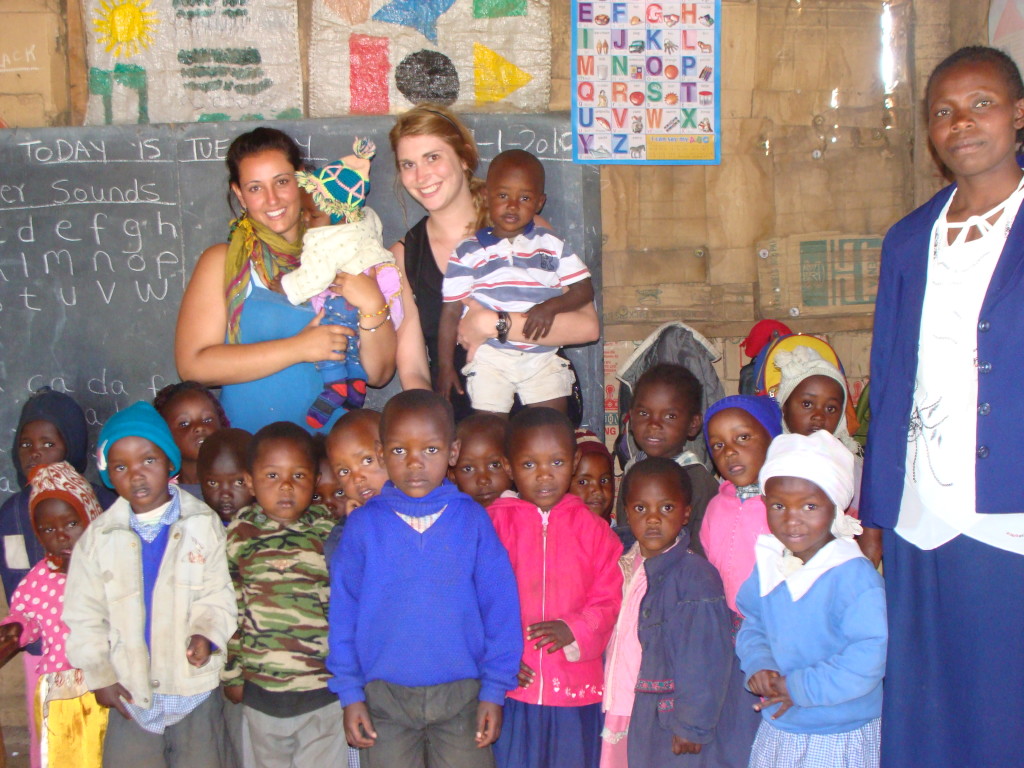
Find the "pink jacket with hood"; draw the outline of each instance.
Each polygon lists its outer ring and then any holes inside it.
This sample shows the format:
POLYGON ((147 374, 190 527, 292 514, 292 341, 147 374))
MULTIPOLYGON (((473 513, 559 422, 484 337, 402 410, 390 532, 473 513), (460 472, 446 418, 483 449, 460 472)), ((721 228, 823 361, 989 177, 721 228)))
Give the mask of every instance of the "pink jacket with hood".
POLYGON ((532 685, 509 692, 508 697, 527 703, 551 706, 582 706, 601 702, 603 694, 603 654, 615 624, 622 600, 622 572, 617 564, 623 547, 607 523, 596 516, 575 496, 567 494, 547 514, 531 503, 517 498, 499 498, 488 509, 499 537, 508 551, 519 588, 524 638, 529 626, 542 621, 563 620, 572 630, 576 642, 553 654, 534 648, 535 642, 525 641, 523 661, 537 673, 532 685))

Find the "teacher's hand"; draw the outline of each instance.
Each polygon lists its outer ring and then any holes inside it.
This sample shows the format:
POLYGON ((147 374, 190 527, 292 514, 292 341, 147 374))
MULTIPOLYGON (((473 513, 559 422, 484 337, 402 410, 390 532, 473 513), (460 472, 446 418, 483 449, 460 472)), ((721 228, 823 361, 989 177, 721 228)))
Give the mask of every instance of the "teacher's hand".
MULTIPOLYGON (((375 279, 362 273, 354 275, 342 272, 338 272, 331 286, 332 292, 343 297, 352 305, 358 308, 361 315, 371 315, 383 309, 387 305, 375 279)), ((383 319, 383 312, 380 317, 364 321, 361 317, 360 322, 370 327, 383 319)))
POLYGON ((468 361, 472 359, 478 347, 489 339, 497 337, 496 325, 497 321, 497 313, 485 307, 474 299, 468 299, 463 302, 466 306, 467 310, 460 320, 458 328, 458 343, 466 349, 468 361))
POLYGON ((355 335, 355 330, 336 325, 320 325, 325 312, 321 310, 305 328, 293 337, 301 356, 302 361, 313 363, 324 360, 343 360, 349 343, 349 337, 355 335))

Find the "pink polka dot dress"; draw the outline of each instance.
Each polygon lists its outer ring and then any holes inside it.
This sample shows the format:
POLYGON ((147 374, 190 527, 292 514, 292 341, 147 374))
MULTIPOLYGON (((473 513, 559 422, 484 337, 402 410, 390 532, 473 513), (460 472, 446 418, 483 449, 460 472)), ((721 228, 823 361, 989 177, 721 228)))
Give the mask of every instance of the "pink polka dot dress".
POLYGON ((42 656, 35 673, 41 675, 73 669, 66 658, 65 649, 69 630, 62 620, 62 614, 66 581, 66 574, 53 570, 45 559, 31 569, 16 589, 10 601, 11 608, 10 615, 1 622, 0 626, 15 622, 21 623, 23 630, 19 641, 22 646, 42 638, 42 656))

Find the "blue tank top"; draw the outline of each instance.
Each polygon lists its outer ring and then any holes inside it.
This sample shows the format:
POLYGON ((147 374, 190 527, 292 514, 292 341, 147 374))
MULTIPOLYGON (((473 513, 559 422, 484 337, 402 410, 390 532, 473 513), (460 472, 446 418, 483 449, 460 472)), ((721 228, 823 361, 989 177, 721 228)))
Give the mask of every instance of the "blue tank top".
MULTIPOLYGON (((289 421, 313 432, 306 422, 307 411, 323 388, 323 380, 313 363, 299 363, 263 378, 248 382, 222 386, 221 403, 233 427, 237 427, 254 433, 264 426, 276 421, 289 421)), ((293 307, 284 295, 270 291, 252 280, 250 293, 245 299, 240 320, 240 343, 254 343, 291 337, 301 331, 314 317, 314 312, 308 304, 293 307)), ((339 409, 320 432, 326 433, 343 412, 339 409)))

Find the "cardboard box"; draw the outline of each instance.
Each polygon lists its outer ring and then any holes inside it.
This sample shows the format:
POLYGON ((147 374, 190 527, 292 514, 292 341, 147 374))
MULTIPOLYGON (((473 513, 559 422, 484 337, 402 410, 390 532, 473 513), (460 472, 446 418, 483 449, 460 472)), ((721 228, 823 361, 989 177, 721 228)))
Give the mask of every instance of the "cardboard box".
POLYGON ((59 13, 44 10, 32 11, 9 11, 6 6, 0 14, 0 113, 0 118, 9 126, 35 126, 60 124, 66 115, 68 100, 66 66, 60 40, 63 33, 63 23, 59 13))
POLYGON ((850 235, 833 232, 770 239, 758 245, 759 316, 765 318, 786 319, 803 316, 825 316, 873 313, 878 281, 878 274, 882 237, 875 235, 850 235))

